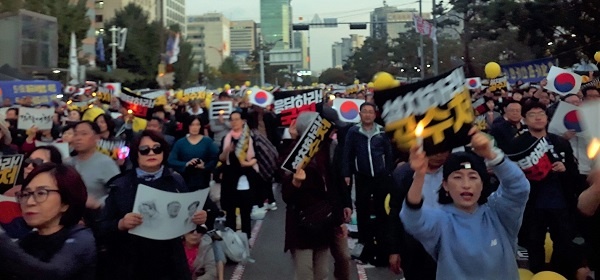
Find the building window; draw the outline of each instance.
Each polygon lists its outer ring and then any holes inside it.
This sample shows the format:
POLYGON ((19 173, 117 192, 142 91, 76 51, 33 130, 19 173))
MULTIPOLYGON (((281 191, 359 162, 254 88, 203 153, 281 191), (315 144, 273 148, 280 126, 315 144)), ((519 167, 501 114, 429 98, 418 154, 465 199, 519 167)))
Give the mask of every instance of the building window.
POLYGON ((98 23, 102 23, 103 21, 103 15, 96 15, 95 18, 95 22, 98 23))
POLYGON ((96 1, 95 4, 95 8, 98 9, 103 9, 104 5, 104 1, 96 1))

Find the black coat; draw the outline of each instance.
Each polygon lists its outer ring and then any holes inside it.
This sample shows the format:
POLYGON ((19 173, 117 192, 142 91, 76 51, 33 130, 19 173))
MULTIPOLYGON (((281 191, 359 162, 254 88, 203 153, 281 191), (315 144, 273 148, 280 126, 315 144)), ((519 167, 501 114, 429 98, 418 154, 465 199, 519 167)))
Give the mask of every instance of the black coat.
MULTIPOLYGON (((132 212, 138 185, 140 183, 135 170, 131 170, 115 177, 109 182, 110 192, 98 223, 98 231, 106 250, 106 267, 99 267, 106 275, 106 279, 127 279, 188 280, 192 278, 188 266, 181 238, 177 238, 169 240, 153 240, 130 234, 125 231, 118 231, 118 221, 128 213, 132 212)), ((162 177, 154 181, 143 183, 149 186, 166 192, 188 192, 188 188, 179 174, 173 172, 165 167, 162 177)))

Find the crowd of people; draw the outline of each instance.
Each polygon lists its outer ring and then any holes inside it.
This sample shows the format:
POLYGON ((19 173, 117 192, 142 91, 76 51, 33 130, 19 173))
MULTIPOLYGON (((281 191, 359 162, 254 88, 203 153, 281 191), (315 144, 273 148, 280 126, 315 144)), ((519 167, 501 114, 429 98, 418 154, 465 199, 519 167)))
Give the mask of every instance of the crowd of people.
POLYGON ((3 195, 15 198, 22 215, 9 222, 1 221, 0 278, 35 279, 223 279, 226 259, 219 238, 205 233, 215 228, 215 220, 224 214, 226 227, 240 230, 250 238, 253 210, 277 210, 273 182, 279 183, 286 206, 285 243, 282 248, 292 254, 296 279, 327 279, 329 275, 329 257, 333 257, 335 279, 350 279, 350 255, 347 226, 355 210, 358 235, 356 262, 387 267, 409 280, 446 279, 518 279, 517 251, 519 247, 528 251, 528 269, 535 273, 546 270, 556 271, 569 279, 588 279, 590 271, 599 269, 600 225, 596 211, 600 203, 599 178, 586 154, 589 137, 572 131, 557 133, 548 129, 548 124, 560 101, 577 106, 600 99, 598 88, 587 88, 576 94, 560 96, 544 90, 544 82, 538 86, 515 85, 512 90, 475 90, 471 92, 478 125, 469 132, 471 145, 428 155, 418 143, 407 152, 399 152, 384 128, 380 109, 373 103, 373 93, 362 91, 350 95, 325 91, 317 112, 301 112, 288 128, 290 138, 285 136, 272 109, 249 104, 247 98, 222 92, 214 99, 233 102, 232 113, 211 118, 203 100, 170 100, 167 105, 156 106, 142 129, 134 130, 135 117, 115 101, 107 108, 94 101, 83 108, 70 107, 68 103, 56 102, 52 130, 17 129, 19 107, 33 106, 24 102, 18 105, 5 101, 6 115, 0 123, 0 155, 25 154, 22 177, 14 187, 3 191, 3 195), (133 209, 139 183, 165 192, 183 193, 220 186, 207 200, 203 209, 192 209, 191 220, 198 227, 181 237, 168 240, 154 240, 127 233, 150 219, 133 209), (319 114, 333 123, 334 130, 309 163, 289 173, 279 168, 299 139, 319 114), (524 171, 506 156, 522 152, 541 138, 548 142, 550 163, 533 174, 524 171), (332 101, 340 97, 366 100, 359 108, 360 123, 341 122, 332 101), (99 141, 123 141, 130 150, 128 156, 111 157, 98 150, 99 141), (546 264, 544 244, 548 233, 553 242, 552 261, 546 264), (68 143, 69 155, 64 156, 51 143, 68 143))

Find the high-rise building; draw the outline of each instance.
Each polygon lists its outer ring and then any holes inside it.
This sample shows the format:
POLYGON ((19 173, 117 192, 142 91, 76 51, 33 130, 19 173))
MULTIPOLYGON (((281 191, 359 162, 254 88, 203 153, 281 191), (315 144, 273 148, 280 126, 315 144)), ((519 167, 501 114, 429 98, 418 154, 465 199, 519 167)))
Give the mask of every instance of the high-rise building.
POLYGON ((229 19, 219 13, 208 13, 197 16, 189 16, 187 19, 187 37, 193 47, 192 52, 200 55, 195 55, 194 59, 197 66, 204 62, 213 67, 220 67, 224 59, 231 55, 230 32, 231 24, 229 19))
POLYGON ((185 0, 155 0, 157 9, 156 14, 157 19, 161 21, 164 26, 169 27, 173 25, 179 25, 183 34, 187 36, 186 25, 186 21, 185 0))
MULTIPOLYGON (((385 38, 389 41, 399 38, 400 34, 405 33, 413 29, 414 29, 413 20, 413 14, 419 14, 419 11, 415 9, 401 9, 391 6, 383 6, 385 7, 376 8, 371 14, 371 37, 379 39, 385 38)), ((432 17, 431 13, 422 13, 422 17, 429 21, 432 17)))
POLYGON ((380 7, 375 9, 370 15, 370 21, 371 25, 370 34, 371 37, 377 39, 383 39, 388 37, 387 22, 387 17, 388 13, 391 13, 397 11, 397 8, 389 6, 380 7))
POLYGON ((231 54, 234 58, 237 64, 241 70, 249 70, 252 68, 247 64, 247 60, 250 55, 255 49, 258 43, 257 36, 257 25, 254 21, 250 20, 245 20, 243 21, 232 21, 231 24, 230 32, 231 54))
POLYGON ((302 63, 294 66, 297 70, 309 70, 310 68, 309 46, 306 34, 303 32, 298 32, 298 31, 293 33, 294 42, 294 46, 296 49, 300 49, 302 54, 302 63))
POLYGON ((262 39, 265 44, 274 44, 273 49, 287 49, 291 48, 291 31, 292 17, 291 0, 260 0, 261 24, 261 29, 262 39))
POLYGON ((349 57, 353 55, 355 51, 359 49, 363 46, 365 41, 365 37, 361 35, 353 34, 348 38, 342 38, 342 42, 337 42, 332 45, 332 67, 337 68, 342 68, 345 62, 349 57))
POLYGON ((141 7, 148 15, 149 21, 153 21, 157 19, 157 0, 98 0, 95 3, 95 28, 101 32, 110 27, 104 25, 104 22, 108 21, 114 17, 117 11, 122 9, 129 4, 133 3, 141 7))

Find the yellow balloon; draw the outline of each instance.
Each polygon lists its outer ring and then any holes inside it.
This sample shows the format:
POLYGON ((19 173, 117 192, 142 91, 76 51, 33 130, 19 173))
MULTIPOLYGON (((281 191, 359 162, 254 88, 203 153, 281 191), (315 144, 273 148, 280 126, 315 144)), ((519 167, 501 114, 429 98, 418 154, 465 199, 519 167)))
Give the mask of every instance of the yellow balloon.
POLYGON ((582 83, 586 83, 590 81, 590 80, 589 76, 586 75, 582 75, 582 83))
POLYGON ((357 78, 354 82, 355 85, 360 84, 360 82, 357 78))
POLYGON ((367 88, 372 89, 374 88, 374 83, 373 82, 369 82, 367 85, 367 88))
POLYGON ((138 132, 142 131, 146 128, 147 124, 147 120, 138 117, 134 117, 132 124, 132 128, 133 132, 138 132))
POLYGON ((594 58, 597 63, 600 63, 600 51, 599 51, 594 54, 594 58))
POLYGON ((385 210, 388 215, 390 214, 391 209, 389 203, 390 203, 391 195, 392 194, 388 194, 385 199, 384 204, 385 210))
POLYGON ((250 87, 251 86, 251 82, 250 81, 246 81, 244 85, 247 87, 250 87))
POLYGON ((546 235, 544 247, 545 249, 545 261, 546 263, 550 263, 552 255, 553 249, 553 242, 551 238, 550 237, 550 233, 547 233, 546 235))
POLYGON ((534 275, 531 271, 526 269, 520 268, 518 270, 519 276, 519 280, 531 280, 534 275))
POLYGON ((105 114, 105 111, 102 109, 98 107, 93 107, 88 109, 83 113, 82 120, 83 121, 89 121, 94 122, 97 117, 102 114, 105 114))
POLYGON ((240 89, 240 86, 236 86, 233 88, 237 91, 241 90, 240 89))
POLYGON ((485 73, 487 77, 487 78, 492 79, 496 78, 501 75, 501 68, 499 64, 495 62, 490 62, 486 64, 485 69, 485 73))
POLYGON ((557 273, 549 271, 543 271, 534 275, 531 279, 532 280, 567 280, 567 278, 557 273))
POLYGON ((178 90, 175 95, 175 98, 181 100, 183 96, 183 90, 178 90))
POLYGON ((393 88, 399 86, 400 84, 392 75, 386 72, 380 72, 376 74, 375 75, 373 81, 373 86, 376 91, 380 91, 393 88))
POLYGON ((223 88, 225 91, 229 91, 231 88, 232 87, 228 84, 225 84, 223 88))

